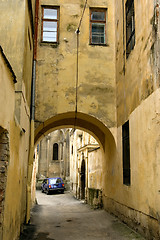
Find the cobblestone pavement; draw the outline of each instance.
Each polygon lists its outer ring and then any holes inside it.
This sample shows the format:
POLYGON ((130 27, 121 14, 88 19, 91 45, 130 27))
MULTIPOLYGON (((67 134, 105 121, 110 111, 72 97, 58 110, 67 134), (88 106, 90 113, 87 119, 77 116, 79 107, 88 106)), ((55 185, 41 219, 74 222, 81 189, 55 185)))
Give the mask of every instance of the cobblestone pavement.
POLYGON ((33 209, 31 215, 31 220, 30 224, 24 227, 24 231, 19 240, 128 240, 145 239, 134 232, 124 224, 122 223, 116 218, 103 210, 96 210, 92 209, 89 205, 85 204, 81 201, 76 200, 70 193, 60 194, 47 195, 37 190, 37 205, 33 209))

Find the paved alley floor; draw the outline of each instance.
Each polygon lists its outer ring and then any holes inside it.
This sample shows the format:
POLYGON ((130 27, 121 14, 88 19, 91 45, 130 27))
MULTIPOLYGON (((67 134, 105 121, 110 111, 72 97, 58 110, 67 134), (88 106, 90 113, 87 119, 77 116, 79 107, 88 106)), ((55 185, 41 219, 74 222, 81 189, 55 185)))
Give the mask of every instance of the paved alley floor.
POLYGON ((20 240, 129 240, 144 239, 139 235, 134 232, 124 224, 122 223, 116 218, 103 210, 96 210, 92 209, 89 205, 85 204, 81 201, 77 200, 69 193, 48 195, 37 191, 37 200, 38 204, 33 208, 31 215, 31 221, 29 225, 25 226, 23 234, 21 235, 20 240))

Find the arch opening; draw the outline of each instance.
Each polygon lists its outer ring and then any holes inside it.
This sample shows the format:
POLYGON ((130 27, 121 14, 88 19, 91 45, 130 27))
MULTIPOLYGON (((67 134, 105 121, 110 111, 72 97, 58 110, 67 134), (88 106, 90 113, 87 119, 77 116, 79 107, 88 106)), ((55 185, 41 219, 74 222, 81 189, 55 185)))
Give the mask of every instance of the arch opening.
MULTIPOLYGON (((77 198, 82 198, 88 201, 92 206, 93 198, 97 198, 98 195, 102 200, 102 195, 107 197, 107 192, 110 191, 110 186, 111 178, 108 182, 108 177, 110 174, 112 179, 113 166, 115 162, 116 156, 116 145, 114 137, 111 131, 100 121, 92 116, 82 113, 77 113, 76 117, 74 112, 69 112, 67 113, 59 114, 47 120, 42 123, 37 123, 35 131, 35 146, 39 142, 45 137, 49 134, 54 131, 60 131, 61 135, 62 141, 64 140, 64 129, 72 129, 72 134, 76 131, 83 131, 93 136, 99 145, 99 148, 96 149, 97 153, 95 154, 91 152, 88 154, 94 159, 93 163, 97 161, 101 158, 101 169, 98 174, 99 174, 99 180, 102 184, 101 186, 96 183, 96 192, 94 189, 95 183, 94 177, 91 176, 89 181, 89 165, 92 164, 88 158, 87 154, 84 160, 82 155, 84 150, 83 147, 79 149, 76 156, 78 160, 75 178, 75 183, 71 181, 69 186, 74 193, 77 198), (81 169, 83 159, 85 162, 85 180, 81 178, 81 169)), ((62 160, 63 151, 65 152, 61 142, 58 143, 59 151, 59 160, 62 160)), ((73 154, 75 147, 70 143, 70 153, 73 158, 73 154)), ((60 175, 66 176, 63 171, 60 175)), ((52 149, 53 151, 53 144, 52 149)), ((69 170, 69 163, 68 168, 69 170)))
POLYGON ((35 145, 41 139, 49 133, 57 129, 68 128, 72 128, 76 129, 77 128, 87 132, 91 134, 98 142, 105 152, 105 142, 108 138, 107 142, 113 142, 114 146, 115 145, 115 141, 113 136, 109 129, 99 120, 94 117, 93 116, 78 112, 76 116, 74 112, 67 112, 69 113, 65 113, 59 114, 39 124, 35 130, 35 145))

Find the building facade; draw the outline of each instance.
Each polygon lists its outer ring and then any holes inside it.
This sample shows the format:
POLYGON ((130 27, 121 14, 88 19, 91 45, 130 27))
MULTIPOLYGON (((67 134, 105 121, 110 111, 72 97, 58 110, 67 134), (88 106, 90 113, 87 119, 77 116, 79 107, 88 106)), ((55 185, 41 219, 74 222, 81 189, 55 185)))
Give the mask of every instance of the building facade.
MULTIPOLYGON (((133 0, 111 1, 110 0, 102 1, 91 0, 87 2, 83 1, 46 1, 40 0, 39 5, 37 67, 36 134, 35 139, 41 138, 41 133, 49 130, 51 126, 56 128, 64 125, 68 127, 79 128, 88 131, 99 141, 102 151, 102 195, 104 208, 118 216, 124 221, 148 237, 152 235, 157 239, 159 235, 159 211, 157 204, 159 197, 159 164, 158 160, 159 152, 159 119, 159 10, 159 1, 150 1, 152 2, 133 0), (45 91, 42 90, 45 82, 45 91), (148 195, 148 189, 152 194, 148 195)), ((72 190, 76 191, 76 187, 78 176, 75 172, 72 190)))
POLYGON ((91 135, 86 132, 80 130, 76 130, 72 129, 70 132, 70 182, 71 190, 76 198, 83 200, 96 208, 100 208, 103 206, 102 199, 102 152, 98 143, 91 135))
POLYGON ((89 198, 89 190, 91 188, 90 195, 94 195, 92 189, 98 190, 102 195, 104 209, 114 214, 149 239, 160 239, 159 219, 160 213, 159 203, 160 199, 160 164, 159 160, 160 152, 159 120, 160 114, 160 82, 159 78, 160 66, 160 29, 159 0, 148 1, 144 0, 123 0, 119 1, 107 0, 34 0, 12 1, 1 1, 0 30, 1 35, 0 44, 3 49, 0 56, 1 71, 0 80, 6 83, 1 87, 0 103, 2 107, 0 118, 0 138, 1 174, 2 178, 1 185, 0 206, 2 210, 2 217, 0 221, 1 236, 3 240, 16 239, 20 231, 20 227, 25 220, 29 221, 32 170, 34 146, 46 135, 57 129, 68 128, 79 129, 87 132, 95 138, 101 149, 91 149, 85 145, 74 147, 70 168, 73 173, 71 178, 73 193, 82 198, 89 198), (84 180, 84 172, 87 173, 88 181, 84 180), (36 90, 31 93, 31 84, 36 90), (32 71, 36 82, 32 81, 32 71), (34 65, 33 62, 33 46, 34 44, 34 65), (33 45, 33 34, 36 39, 33 45), (12 191, 16 186, 17 192, 12 191), (14 84, 15 75, 17 83, 14 84), (36 20, 34 25, 34 14, 36 20), (97 171, 93 173, 96 166, 97 171), (33 113, 35 109, 35 119, 33 113), (32 110, 30 115, 30 106, 32 110), (78 160, 74 161, 73 157, 78 160))
POLYGON ((38 145, 38 164, 37 179, 51 177, 61 177, 64 181, 67 184, 69 184, 70 174, 70 159, 69 146, 70 142, 69 135, 69 129, 60 129, 62 130, 57 130, 48 134, 47 136, 42 139, 38 145))

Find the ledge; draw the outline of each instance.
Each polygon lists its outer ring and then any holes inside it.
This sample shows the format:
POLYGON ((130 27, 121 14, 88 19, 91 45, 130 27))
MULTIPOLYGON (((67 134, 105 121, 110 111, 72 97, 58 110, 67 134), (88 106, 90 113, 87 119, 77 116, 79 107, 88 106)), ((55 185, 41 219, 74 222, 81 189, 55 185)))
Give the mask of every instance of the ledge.
POLYGON ((2 47, 0 45, 0 51, 4 60, 5 60, 5 62, 10 71, 13 78, 13 82, 16 83, 17 83, 16 76, 12 68, 12 67, 9 62, 3 51, 2 47))

